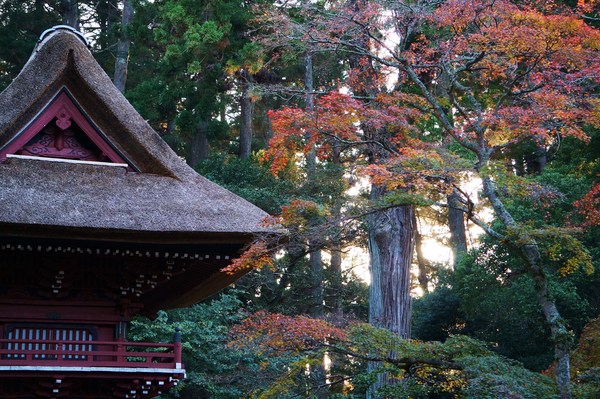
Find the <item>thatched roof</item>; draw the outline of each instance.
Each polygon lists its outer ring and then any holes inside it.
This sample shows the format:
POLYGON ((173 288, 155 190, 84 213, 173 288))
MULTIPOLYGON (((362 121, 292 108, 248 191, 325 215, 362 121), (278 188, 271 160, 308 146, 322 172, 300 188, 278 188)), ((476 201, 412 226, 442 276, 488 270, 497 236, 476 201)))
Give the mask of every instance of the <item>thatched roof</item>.
POLYGON ((18 76, 0 95, 0 150, 7 147, 48 105, 59 92, 67 90, 81 109, 108 141, 131 165, 136 172, 120 167, 92 164, 57 162, 41 159, 24 159, 8 158, 0 167, 0 234, 78 237, 92 236, 96 239, 143 240, 155 240, 159 236, 181 242, 244 242, 253 234, 265 230, 260 223, 266 215, 262 210, 199 175, 179 158, 118 91, 77 34, 59 28, 45 36, 37 45, 30 59, 18 76))

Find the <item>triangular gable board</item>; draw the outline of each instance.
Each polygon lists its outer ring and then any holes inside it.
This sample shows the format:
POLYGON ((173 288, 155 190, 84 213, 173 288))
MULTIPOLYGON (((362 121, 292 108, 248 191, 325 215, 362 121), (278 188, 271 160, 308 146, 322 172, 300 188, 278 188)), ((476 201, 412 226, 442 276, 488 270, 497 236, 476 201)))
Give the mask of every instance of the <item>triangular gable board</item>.
MULTIPOLYGON (((73 113, 78 119, 70 118, 74 125, 85 133, 84 141, 93 143, 94 148, 105 154, 110 164, 128 163, 128 171, 170 177, 183 181, 197 179, 197 173, 182 161, 130 104, 98 64, 79 33, 65 27, 56 27, 43 34, 22 71, 0 95, 0 164, 7 163, 6 158, 27 156, 17 153, 46 126, 39 118, 54 113, 46 123, 55 124, 57 108, 51 112, 50 107, 61 98, 66 97, 72 104, 73 113), (35 122, 38 132, 29 131, 35 122), (83 125, 91 125, 92 129, 86 129, 83 125)), ((58 161, 69 161, 58 156, 54 158, 36 156, 37 160, 42 159, 58 161)), ((69 162, 90 162, 85 160, 75 160, 69 162)))
POLYGON ((139 171, 131 161, 127 160, 85 114, 67 89, 63 88, 59 92, 40 113, 9 142, 0 151, 0 162, 4 162, 9 157, 37 157, 49 159, 109 163, 127 167, 130 171, 139 171))

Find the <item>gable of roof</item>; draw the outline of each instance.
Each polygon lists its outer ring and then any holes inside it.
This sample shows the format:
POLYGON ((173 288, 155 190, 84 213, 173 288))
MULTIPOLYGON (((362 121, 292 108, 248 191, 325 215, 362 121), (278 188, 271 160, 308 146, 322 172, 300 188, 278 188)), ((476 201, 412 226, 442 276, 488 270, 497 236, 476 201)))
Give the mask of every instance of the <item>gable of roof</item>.
POLYGON ((0 235, 28 235, 33 231, 41 235, 84 235, 110 239, 117 236, 130 237, 145 234, 155 240, 158 234, 168 233, 172 237, 201 236, 207 241, 215 234, 227 241, 226 237, 246 237, 256 233, 268 231, 261 223, 267 214, 255 206, 199 175, 180 158, 172 150, 133 108, 98 64, 78 34, 64 29, 56 29, 43 36, 23 70, 0 95, 0 150, 9 148, 27 129, 62 93, 66 93, 97 132, 132 169, 117 168, 98 162, 87 163, 49 162, 41 158, 33 159, 7 158, 0 166, 0 235))
POLYGON ((50 102, 42 112, 0 149, 0 162, 5 161, 7 157, 23 156, 44 157, 62 159, 81 160, 125 164, 128 169, 140 172, 137 167, 114 147, 102 131, 98 129, 76 104, 71 93, 64 87, 50 102))
POLYGON ((60 29, 51 32, 41 39, 34 50, 29 60, 20 73, 0 95, 0 149, 6 147, 36 116, 40 114, 61 91, 66 90, 70 93, 74 101, 117 150, 137 166, 142 173, 148 173, 179 178, 192 176, 196 173, 181 160, 137 112, 114 85, 77 34, 67 30, 60 29))

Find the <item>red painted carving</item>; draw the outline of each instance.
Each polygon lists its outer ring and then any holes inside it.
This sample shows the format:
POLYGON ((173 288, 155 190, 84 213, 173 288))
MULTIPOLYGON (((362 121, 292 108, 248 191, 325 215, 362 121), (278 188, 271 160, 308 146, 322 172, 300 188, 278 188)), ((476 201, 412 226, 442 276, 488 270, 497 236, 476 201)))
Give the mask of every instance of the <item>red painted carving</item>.
POLYGON ((0 150, 0 162, 6 161, 6 154, 18 154, 43 157, 61 158, 66 159, 120 163, 129 163, 121 157, 82 113, 65 90, 55 97, 53 101, 37 116, 35 120, 8 145, 0 150))
MULTIPOLYGON (((95 145, 88 140, 84 133, 75 128, 66 128, 66 130, 59 129, 51 124, 49 124, 38 134, 17 152, 18 154, 25 155, 68 159, 111 162, 95 145), (87 140, 87 145, 83 144, 87 140)), ((69 121, 68 125, 72 125, 69 121)), ((57 126, 59 121, 57 120, 57 126)))
POLYGON ((71 126, 71 116, 68 111, 64 108, 58 112, 57 117, 56 125, 62 129, 63 130, 64 130, 71 126))

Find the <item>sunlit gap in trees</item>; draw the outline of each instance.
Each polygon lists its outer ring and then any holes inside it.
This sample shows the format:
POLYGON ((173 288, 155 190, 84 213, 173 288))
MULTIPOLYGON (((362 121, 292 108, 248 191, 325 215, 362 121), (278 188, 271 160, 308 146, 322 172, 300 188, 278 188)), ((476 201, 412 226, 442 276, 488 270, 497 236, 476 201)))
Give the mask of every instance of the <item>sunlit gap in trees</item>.
MULTIPOLYGON (((421 244, 424 256, 430 263, 438 268, 448 268, 452 266, 453 254, 450 245, 450 232, 447 223, 439 218, 444 214, 444 208, 434 205, 432 209, 435 216, 427 215, 426 209, 417 209, 419 216, 418 227, 423 239, 421 244)), ((369 285, 371 280, 369 270, 369 255, 366 247, 354 246, 344 250, 342 256, 342 269, 347 272, 351 272, 369 285)), ((494 213, 489 207, 482 203, 478 193, 481 188, 481 180, 471 174, 464 177, 464 181, 460 185, 460 189, 473 201, 476 212, 484 222, 491 222, 494 213)), ((370 183, 367 177, 345 176, 354 182, 346 192, 351 198, 367 194, 370 188, 370 183)), ((467 220, 466 228, 468 248, 473 249, 479 246, 482 229, 467 220)), ((413 296, 418 297, 422 296, 425 292, 415 283, 412 289, 413 296)), ((413 281, 417 282, 418 270, 417 263, 415 258, 412 268, 413 281)), ((329 260, 329 254, 324 252, 324 260, 329 260)))

